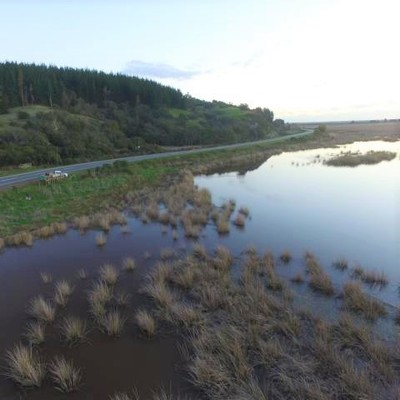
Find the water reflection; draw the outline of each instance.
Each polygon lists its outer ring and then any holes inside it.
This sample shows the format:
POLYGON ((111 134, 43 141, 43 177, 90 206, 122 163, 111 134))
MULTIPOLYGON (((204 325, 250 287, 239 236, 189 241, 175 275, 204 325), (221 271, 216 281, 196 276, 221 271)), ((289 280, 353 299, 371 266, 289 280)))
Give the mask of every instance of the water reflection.
POLYGON ((314 250, 325 266, 329 266, 335 258, 346 257, 352 265, 359 263, 368 269, 384 269, 393 285, 383 296, 388 302, 397 303, 398 295, 395 285, 400 284, 400 269, 397 264, 400 257, 400 162, 399 158, 400 142, 361 142, 329 149, 318 149, 281 154, 270 158, 258 168, 242 176, 232 173, 196 177, 196 185, 208 188, 212 192, 214 201, 220 204, 230 198, 235 198, 238 205, 245 205, 250 208, 252 218, 246 227, 244 236, 241 232, 233 232, 227 240, 232 248, 240 249, 246 244, 253 244, 261 251, 270 248, 277 254, 288 247, 299 260, 306 249, 314 250), (324 165, 323 161, 344 151, 358 151, 365 152, 370 150, 385 150, 397 152, 397 156, 394 160, 374 165, 362 165, 355 168, 335 168, 324 165))

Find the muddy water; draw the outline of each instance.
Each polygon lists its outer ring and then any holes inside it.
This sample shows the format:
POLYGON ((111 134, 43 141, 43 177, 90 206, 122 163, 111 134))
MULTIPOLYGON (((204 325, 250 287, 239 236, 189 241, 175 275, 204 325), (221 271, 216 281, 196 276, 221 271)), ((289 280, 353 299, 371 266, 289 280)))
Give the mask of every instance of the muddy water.
MULTIPOLYGON (((160 225, 150 224, 145 226, 133 219, 128 222, 132 232, 128 234, 121 233, 120 228, 116 226, 109 232, 107 245, 100 250, 95 243, 96 232, 89 232, 83 236, 72 230, 65 235, 55 237, 49 240, 36 241, 32 248, 8 249, 0 256, 0 353, 2 358, 6 350, 19 341, 29 319, 26 311, 30 298, 40 294, 51 299, 54 290, 52 284, 44 284, 40 277, 40 272, 47 272, 53 274, 53 282, 63 277, 73 283, 75 289, 67 308, 58 312, 55 324, 46 330, 46 342, 41 348, 46 359, 61 353, 72 359, 76 365, 82 368, 84 376, 82 390, 67 397, 73 399, 108 399, 110 395, 116 391, 127 391, 135 387, 144 398, 150 398, 153 391, 162 387, 177 393, 187 393, 188 385, 178 346, 180 339, 171 327, 164 327, 155 339, 146 339, 138 330, 133 321, 134 312, 139 308, 151 308, 148 299, 142 294, 138 293, 138 288, 142 286, 143 279, 159 257, 160 248, 170 247, 174 244, 170 234, 162 234, 160 225), (127 256, 135 257, 137 268, 133 273, 122 272, 115 289, 131 294, 131 301, 125 315, 129 318, 123 337, 112 339, 93 329, 89 335, 89 342, 71 349, 64 345, 60 338, 59 323, 65 315, 78 315, 87 319, 88 315, 87 292, 98 273, 98 266, 108 262, 120 267, 122 259, 127 256), (77 271, 84 267, 89 274, 88 280, 80 280, 77 276, 77 271), (151 259, 144 259, 144 251, 151 252, 151 259)), ((0 379, 0 399, 62 399, 66 396, 55 390, 48 381, 43 388, 21 392, 10 380, 0 379)), ((182 238, 175 246, 177 253, 189 244, 182 238)))
MULTIPOLYGON (((53 286, 44 284, 40 277, 40 272, 52 273, 54 281, 63 278, 72 282, 75 287, 70 304, 58 314, 56 324, 46 331, 46 340, 42 352, 47 359, 60 352, 73 359, 75 364, 82 368, 84 376, 82 389, 76 393, 65 395, 55 390, 49 381, 40 389, 21 391, 9 380, 0 378, 0 399, 108 399, 112 393, 136 387, 143 398, 150 398, 153 391, 163 387, 175 393, 191 394, 193 399, 197 397, 191 390, 178 347, 182 340, 170 326, 164 325, 155 339, 148 340, 142 336, 132 320, 133 312, 141 307, 150 308, 149 300, 138 292, 148 271, 155 265, 162 248, 171 247, 182 254, 191 249, 193 242, 184 238, 182 230, 178 228, 179 239, 174 242, 170 230, 164 234, 159 223, 145 225, 133 218, 129 218, 130 233, 124 235, 118 227, 113 227, 107 236, 107 242, 103 249, 95 245, 96 231, 90 231, 82 236, 74 230, 48 240, 35 241, 33 248, 7 249, 0 255, 0 356, 2 360, 5 351, 19 341, 29 319, 26 310, 30 299, 37 294, 52 297, 53 286), (59 323, 64 315, 88 316, 87 291, 97 275, 99 266, 105 263, 121 266, 122 259, 128 256, 135 257, 137 268, 132 274, 122 272, 117 287, 132 295, 126 315, 130 318, 122 338, 111 339, 95 330, 89 334, 89 343, 70 349, 60 342, 59 323), (90 273, 88 280, 79 280, 76 275, 82 267, 90 273), (150 259, 144 257, 145 252, 152 254, 150 259)), ((300 271, 304 271, 303 252, 311 249, 323 263, 338 285, 348 278, 348 273, 340 273, 329 266, 339 256, 347 257, 351 264, 359 262, 366 268, 384 269, 392 283, 383 291, 373 290, 374 294, 393 304, 398 305, 397 287, 400 282, 399 257, 400 196, 399 179, 400 163, 398 159, 373 166, 361 166, 353 169, 326 167, 319 161, 340 150, 325 149, 283 154, 273 157, 253 171, 218 174, 196 178, 196 183, 211 190, 215 204, 219 204, 230 198, 236 199, 238 206, 246 205, 252 213, 243 230, 232 226, 229 235, 219 236, 213 224, 208 225, 199 239, 211 251, 219 243, 229 247, 235 256, 241 256, 248 245, 255 245, 260 253, 270 248, 276 257, 287 247, 295 258, 288 266, 278 265, 280 275, 290 278, 300 271)), ((318 305, 323 316, 331 305, 323 299, 316 300, 304 284, 297 292, 304 295, 304 303, 318 305)))

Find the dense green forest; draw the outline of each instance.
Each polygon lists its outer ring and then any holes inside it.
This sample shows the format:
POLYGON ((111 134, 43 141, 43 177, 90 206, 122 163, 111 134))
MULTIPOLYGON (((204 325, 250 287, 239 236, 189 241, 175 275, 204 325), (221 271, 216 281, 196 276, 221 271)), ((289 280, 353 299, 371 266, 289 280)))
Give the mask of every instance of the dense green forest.
POLYGON ((246 105, 236 106, 217 101, 207 102, 183 94, 177 90, 149 80, 117 74, 108 74, 97 71, 29 64, 0 63, 0 167, 30 163, 34 165, 57 164, 134 154, 140 152, 160 151, 162 146, 184 146, 229 143, 260 139, 283 133, 289 127, 281 120, 275 120, 272 110, 258 108, 251 111, 246 105))

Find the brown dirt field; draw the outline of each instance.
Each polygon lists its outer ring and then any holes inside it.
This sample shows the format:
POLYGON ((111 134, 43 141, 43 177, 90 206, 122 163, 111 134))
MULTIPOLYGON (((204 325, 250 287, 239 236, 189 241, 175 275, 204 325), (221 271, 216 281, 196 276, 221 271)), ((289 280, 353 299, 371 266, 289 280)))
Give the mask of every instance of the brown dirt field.
POLYGON ((338 142, 362 141, 367 140, 380 140, 393 141, 400 140, 400 121, 390 121, 386 122, 382 121, 380 122, 365 122, 343 123, 329 123, 325 124, 327 127, 327 132, 333 141, 338 142))

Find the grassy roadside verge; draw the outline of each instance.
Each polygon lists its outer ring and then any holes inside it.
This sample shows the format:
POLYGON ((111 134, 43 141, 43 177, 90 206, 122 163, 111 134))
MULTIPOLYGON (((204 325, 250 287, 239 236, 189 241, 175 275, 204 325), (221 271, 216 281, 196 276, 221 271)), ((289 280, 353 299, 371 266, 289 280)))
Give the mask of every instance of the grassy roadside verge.
POLYGON ((156 160, 147 160, 142 162, 131 164, 122 170, 116 169, 107 169, 107 171, 88 171, 71 175, 67 180, 50 185, 32 184, 0 192, 0 239, 24 230, 28 231, 55 222, 65 221, 79 215, 92 214, 110 206, 115 206, 121 203, 125 194, 149 187, 153 187, 175 175, 184 168, 190 169, 194 173, 204 173, 224 167, 237 167, 245 163, 265 161, 270 156, 285 151, 297 150, 321 145, 324 138, 320 135, 311 135, 307 137, 290 139, 286 142, 268 143, 253 145, 246 147, 175 156, 156 160))

